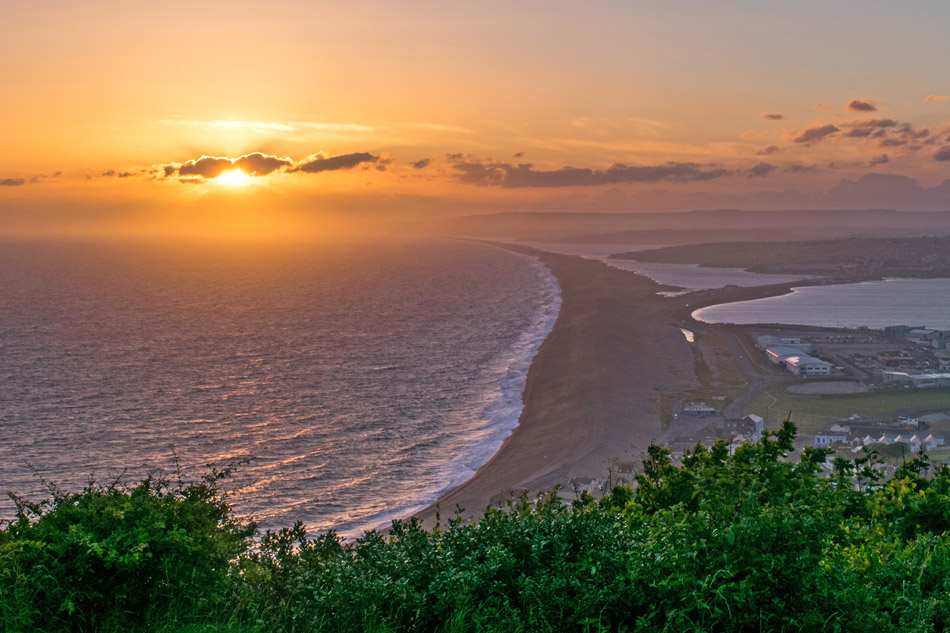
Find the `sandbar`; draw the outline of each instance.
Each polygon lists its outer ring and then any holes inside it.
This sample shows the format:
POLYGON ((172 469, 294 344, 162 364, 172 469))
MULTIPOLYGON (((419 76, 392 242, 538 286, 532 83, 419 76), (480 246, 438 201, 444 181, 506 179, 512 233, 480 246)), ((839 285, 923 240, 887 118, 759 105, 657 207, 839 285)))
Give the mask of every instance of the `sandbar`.
POLYGON ((533 493, 584 478, 605 479, 614 459, 639 462, 663 433, 659 396, 689 389, 698 385, 693 368, 693 355, 676 321, 684 303, 656 295, 663 287, 648 278, 611 267, 600 262, 513 245, 503 247, 539 258, 557 279, 561 289, 562 305, 554 326, 530 365, 523 396, 524 407, 518 424, 497 453, 466 482, 442 496, 438 501, 416 515, 427 526, 434 524, 437 509, 443 522, 455 515, 469 521, 507 493, 516 495, 523 490, 533 493))

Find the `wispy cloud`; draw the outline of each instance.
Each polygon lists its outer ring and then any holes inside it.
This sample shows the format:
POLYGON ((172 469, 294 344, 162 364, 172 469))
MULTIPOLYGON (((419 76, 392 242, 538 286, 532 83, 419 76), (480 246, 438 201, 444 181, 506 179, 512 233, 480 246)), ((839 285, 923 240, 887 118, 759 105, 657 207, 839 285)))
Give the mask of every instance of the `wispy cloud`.
POLYGON ((771 120, 775 121, 782 120, 786 118, 784 114, 776 113, 765 113, 761 115, 760 114, 760 118, 767 120, 771 120))
POLYGON ((436 123, 414 123, 405 125, 407 128, 450 133, 468 135, 475 134, 475 131, 465 127, 436 123))
POLYGON ((466 135, 476 134, 474 130, 460 126, 433 122, 385 124, 381 127, 357 123, 348 123, 313 121, 265 121, 221 120, 192 120, 176 118, 158 120, 160 124, 179 127, 202 128, 210 131, 221 130, 244 130, 260 134, 273 134, 282 135, 295 133, 312 132, 327 134, 366 134, 390 131, 394 129, 413 130, 466 135))
POLYGON ((158 122, 164 125, 187 127, 212 129, 237 130, 235 129, 248 130, 260 133, 277 132, 291 132, 298 129, 291 124, 285 123, 229 120, 215 120, 205 121, 187 120, 174 118, 172 119, 163 119, 158 122))
POLYGON ((10 177, 0 179, 0 187, 17 187, 29 184, 36 184, 42 181, 59 178, 62 174, 62 172, 58 171, 50 174, 45 173, 37 174, 27 177, 29 178, 19 177, 10 177))
POLYGON ((925 103, 940 103, 950 101, 950 95, 928 95, 924 100, 925 103))

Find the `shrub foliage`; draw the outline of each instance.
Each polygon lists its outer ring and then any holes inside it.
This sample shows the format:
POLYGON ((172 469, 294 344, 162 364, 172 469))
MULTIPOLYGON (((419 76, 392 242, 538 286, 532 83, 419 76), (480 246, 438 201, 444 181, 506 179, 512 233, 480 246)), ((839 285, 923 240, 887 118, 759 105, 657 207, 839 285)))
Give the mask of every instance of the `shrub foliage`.
POLYGON ((873 455, 835 460, 830 474, 821 472, 829 453, 811 448, 788 460, 796 430, 787 422, 780 431, 730 453, 724 444, 697 448, 675 464, 666 450, 653 446, 634 487, 618 487, 599 500, 586 495, 566 506, 555 494, 486 511, 474 525, 455 520, 429 531, 414 520, 395 521, 387 534, 373 531, 349 543, 332 533, 310 536, 301 524, 253 539, 254 526, 234 520, 218 489, 221 471, 187 487, 151 478, 133 487, 91 487, 78 494, 59 494, 43 504, 20 503, 20 515, 0 531, 0 617, 6 630, 369 631, 934 631, 950 629, 950 469, 932 468, 924 456, 909 461, 885 482, 877 472, 873 455))

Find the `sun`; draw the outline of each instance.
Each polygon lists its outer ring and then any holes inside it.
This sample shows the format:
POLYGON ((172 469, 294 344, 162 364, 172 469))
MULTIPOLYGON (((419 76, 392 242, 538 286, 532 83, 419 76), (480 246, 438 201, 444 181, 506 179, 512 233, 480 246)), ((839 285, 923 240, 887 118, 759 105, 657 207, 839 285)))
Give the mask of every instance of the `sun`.
POLYGON ((229 186, 245 186, 251 183, 251 177, 241 170, 239 169, 231 169, 214 178, 214 182, 229 186))

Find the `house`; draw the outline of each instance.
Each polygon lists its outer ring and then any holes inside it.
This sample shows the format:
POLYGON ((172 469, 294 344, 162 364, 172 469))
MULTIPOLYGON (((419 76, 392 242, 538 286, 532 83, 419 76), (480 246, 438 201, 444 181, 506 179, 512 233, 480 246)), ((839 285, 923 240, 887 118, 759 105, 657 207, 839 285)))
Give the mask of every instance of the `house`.
POLYGON ((826 447, 835 444, 843 444, 847 443, 848 439, 847 435, 839 434, 822 433, 815 436, 814 445, 817 447, 826 447))
POLYGON ((764 421, 762 417, 754 414, 748 414, 742 419, 753 426, 753 437, 761 437, 764 431, 764 421))
POLYGON ((692 416, 708 416, 717 415, 718 411, 714 408, 704 403, 688 403, 683 408, 683 415, 692 416))

